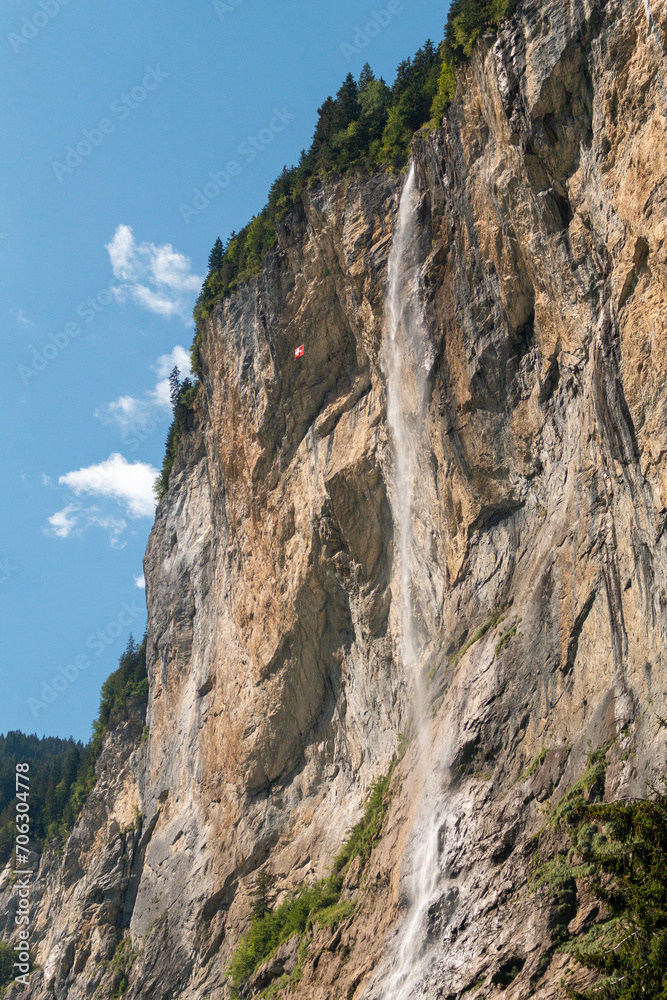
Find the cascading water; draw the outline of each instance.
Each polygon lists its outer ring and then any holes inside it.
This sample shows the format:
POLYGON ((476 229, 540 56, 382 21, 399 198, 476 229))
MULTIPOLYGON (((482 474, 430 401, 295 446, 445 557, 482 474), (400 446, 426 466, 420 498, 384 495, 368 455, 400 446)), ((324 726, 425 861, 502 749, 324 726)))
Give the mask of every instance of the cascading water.
POLYGON ((421 802, 413 827, 406 859, 409 866, 409 911, 387 966, 383 966, 370 990, 370 996, 384 1000, 407 1000, 414 996, 428 969, 427 926, 428 912, 439 882, 439 853, 440 805, 432 791, 430 732, 421 677, 422 665, 415 617, 413 575, 416 553, 413 525, 414 516, 415 482, 424 448, 425 397, 432 348, 420 313, 417 248, 417 193, 415 167, 411 164, 401 195, 398 218, 389 259, 385 333, 381 361, 387 384, 387 412, 393 446, 393 474, 390 491, 396 533, 399 574, 397 585, 400 608, 400 654, 406 674, 412 675, 414 723, 420 774, 421 802))
POLYGON ((417 657, 417 646, 411 591, 411 559, 413 544, 412 516, 415 465, 422 431, 425 371, 419 359, 423 351, 423 329, 418 317, 413 270, 409 263, 414 241, 416 181, 414 164, 412 163, 402 191, 397 223, 388 264, 388 290, 386 308, 386 331, 381 360, 387 384, 387 416, 393 439, 394 463, 393 490, 393 514, 398 533, 398 553, 400 564, 401 657, 405 668, 414 668, 417 657))

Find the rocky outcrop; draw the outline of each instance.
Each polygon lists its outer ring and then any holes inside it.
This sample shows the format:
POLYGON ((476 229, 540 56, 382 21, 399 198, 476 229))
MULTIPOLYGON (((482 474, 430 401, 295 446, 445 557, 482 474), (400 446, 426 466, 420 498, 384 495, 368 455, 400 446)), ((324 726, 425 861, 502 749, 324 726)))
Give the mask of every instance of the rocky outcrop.
MULTIPOLYGON (((358 908, 336 931, 316 927, 289 997, 379 997, 395 966, 421 842, 435 835, 434 889, 423 942, 424 996, 459 996, 556 997, 566 957, 552 953, 557 919, 546 895, 529 891, 535 840, 549 806, 583 773, 589 751, 610 743, 607 793, 642 794, 665 759, 656 719, 664 704, 667 583, 667 430, 663 400, 667 372, 665 95, 667 5, 636 0, 525 0, 496 36, 483 38, 460 73, 456 97, 441 127, 413 143, 420 203, 412 255, 418 261, 423 319, 430 341, 426 427, 415 494, 413 586, 429 701, 428 754, 415 737, 393 775, 390 812, 368 870, 346 891, 358 908)), ((34 907, 38 968, 27 996, 78 999, 127 990, 127 997, 228 997, 225 966, 249 920, 251 881, 268 861, 282 893, 327 872, 375 777, 385 773, 411 723, 413 682, 400 665, 391 490, 392 460, 381 359, 387 267, 402 178, 382 175, 327 181, 310 189, 287 219, 262 274, 221 304, 202 327, 203 385, 146 553, 150 738, 141 744, 141 720, 116 731, 106 743, 98 784, 62 856, 44 855, 34 907)), ((5 886, 2 906, 11 914, 12 890, 5 886)))

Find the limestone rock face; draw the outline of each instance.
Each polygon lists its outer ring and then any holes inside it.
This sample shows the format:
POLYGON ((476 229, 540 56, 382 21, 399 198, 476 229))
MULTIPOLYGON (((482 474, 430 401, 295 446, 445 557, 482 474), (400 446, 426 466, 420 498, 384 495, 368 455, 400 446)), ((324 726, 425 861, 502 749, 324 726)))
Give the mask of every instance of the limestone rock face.
MULTIPOLYGON (((666 0, 525 0, 496 36, 486 35, 459 73, 457 93, 440 129, 414 140, 418 198, 411 254, 418 264, 421 318, 430 343, 423 443, 418 450, 411 559, 413 594, 429 702, 427 739, 414 738, 393 776, 391 806, 368 872, 347 881, 358 909, 337 931, 317 930, 292 998, 380 997, 395 966, 424 838, 435 837, 433 889, 424 940, 423 997, 457 997, 477 984, 480 996, 557 997, 566 958, 553 953, 554 913, 545 896, 529 891, 533 836, 544 823, 544 810, 583 774, 587 753, 612 741, 607 794, 642 794, 665 760, 656 715, 664 714, 667 583, 667 97, 666 0)), ((63 854, 44 854, 33 898, 38 969, 22 996, 76 1000, 126 991, 127 998, 228 998, 225 967, 248 923, 252 880, 268 860, 281 892, 326 874, 374 779, 387 772, 402 734, 413 732, 413 678, 401 667, 391 439, 381 358, 388 262, 403 178, 386 174, 322 182, 286 219, 262 273, 217 307, 202 327, 203 384, 146 552, 150 738, 141 744, 142 719, 130 718, 107 738, 97 785, 63 854)), ((17 900, 6 877, 0 889, 1 918, 8 933, 17 900)), ((567 917, 577 929, 589 919, 589 901, 567 917)), ((292 941, 275 968, 294 960, 292 941)))

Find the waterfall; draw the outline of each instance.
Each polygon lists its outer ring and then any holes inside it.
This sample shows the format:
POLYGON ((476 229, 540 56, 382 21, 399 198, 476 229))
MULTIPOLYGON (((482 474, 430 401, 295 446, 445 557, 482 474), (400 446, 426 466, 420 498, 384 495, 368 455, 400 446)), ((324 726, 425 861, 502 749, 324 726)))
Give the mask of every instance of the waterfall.
POLYGON ((402 190, 396 227, 389 259, 384 341, 381 362, 387 385, 387 416, 392 438, 393 472, 389 484, 395 528, 395 552, 400 566, 396 588, 400 606, 400 653, 404 669, 413 682, 413 710, 418 760, 418 779, 420 800, 407 851, 409 910, 387 962, 378 972, 368 994, 378 1000, 409 1000, 427 973, 430 964, 427 945, 429 909, 439 882, 439 839, 441 805, 433 788, 431 738, 421 674, 422 668, 415 614, 413 575, 417 557, 413 525, 415 513, 415 484, 425 443, 425 401, 428 371, 432 359, 430 343, 422 318, 419 297, 417 242, 417 193, 415 169, 412 163, 402 190))
POLYGON ((401 657, 405 668, 415 669, 418 654, 411 587, 411 557, 413 553, 413 500, 415 467, 423 423, 423 408, 426 373, 420 358, 423 354, 424 332, 419 318, 414 268, 410 266, 415 234, 416 181, 414 164, 412 163, 402 190, 397 223, 388 264, 388 283, 386 307, 386 330, 381 358, 381 362, 387 385, 387 416, 393 439, 394 465, 392 509, 398 537, 398 557, 400 565, 400 631, 401 657))

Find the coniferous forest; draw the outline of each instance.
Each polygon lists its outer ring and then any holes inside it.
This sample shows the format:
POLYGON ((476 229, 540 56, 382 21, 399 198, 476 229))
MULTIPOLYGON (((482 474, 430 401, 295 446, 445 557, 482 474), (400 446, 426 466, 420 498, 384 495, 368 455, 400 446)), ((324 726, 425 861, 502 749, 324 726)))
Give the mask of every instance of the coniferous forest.
MULTIPOLYGON (((206 317, 214 304, 259 271, 266 253, 277 243, 276 225, 296 203, 304 189, 332 171, 341 174, 382 169, 399 170, 407 163, 412 137, 421 129, 437 128, 455 90, 454 65, 469 56, 475 41, 485 30, 494 27, 511 12, 516 0, 456 0, 451 4, 443 40, 436 47, 430 39, 411 57, 400 62, 391 88, 366 63, 357 81, 350 72, 334 97, 329 96, 318 109, 318 118, 310 149, 302 151, 298 164, 284 168, 270 189, 267 205, 238 233, 232 232, 225 243, 218 237, 209 258, 209 272, 195 308, 195 321, 206 317)), ((193 371, 200 372, 198 342, 196 337, 192 349, 193 371)))
POLYGON ((30 766, 30 791, 31 847, 40 851, 48 841, 64 839, 71 830, 82 807, 96 780, 95 766, 100 755, 105 733, 126 715, 128 709, 133 706, 141 707, 147 701, 148 687, 146 668, 145 640, 138 646, 131 636, 117 668, 102 686, 99 714, 93 725, 92 739, 85 745, 72 739, 28 735, 15 731, 0 736, 0 864, 4 865, 11 857, 15 839, 16 763, 27 762, 30 766))

